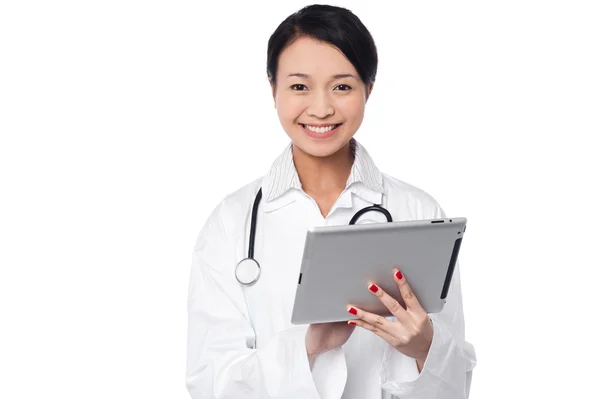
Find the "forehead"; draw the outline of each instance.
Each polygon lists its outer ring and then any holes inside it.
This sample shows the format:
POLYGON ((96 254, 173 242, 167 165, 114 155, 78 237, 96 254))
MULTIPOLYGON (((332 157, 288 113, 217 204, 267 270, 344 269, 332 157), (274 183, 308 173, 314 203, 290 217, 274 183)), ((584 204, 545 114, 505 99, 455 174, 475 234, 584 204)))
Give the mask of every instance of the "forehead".
POLYGON ((301 37, 297 39, 282 52, 279 59, 278 71, 278 75, 284 78, 291 73, 305 73, 316 79, 323 77, 329 77, 334 74, 347 73, 357 75, 356 70, 340 50, 336 47, 328 43, 323 43, 307 37, 301 37))

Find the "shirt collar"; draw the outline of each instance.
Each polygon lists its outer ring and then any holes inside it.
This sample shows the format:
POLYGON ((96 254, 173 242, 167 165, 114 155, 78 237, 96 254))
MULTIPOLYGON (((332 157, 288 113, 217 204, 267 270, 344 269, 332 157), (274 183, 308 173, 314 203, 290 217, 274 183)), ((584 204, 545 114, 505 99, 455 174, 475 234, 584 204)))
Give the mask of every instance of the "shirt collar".
MULTIPOLYGON (((353 138, 350 143, 351 148, 354 152, 355 156, 354 162, 348 179, 346 183, 346 188, 352 186, 357 188, 353 191, 364 199, 373 203, 381 204, 381 197, 384 192, 383 185, 383 176, 364 147, 353 138)), ((291 142, 282 153, 275 160, 266 176, 264 177, 262 187, 264 200, 268 203, 278 198, 291 189, 301 189, 301 184, 293 161, 292 148, 291 142)))

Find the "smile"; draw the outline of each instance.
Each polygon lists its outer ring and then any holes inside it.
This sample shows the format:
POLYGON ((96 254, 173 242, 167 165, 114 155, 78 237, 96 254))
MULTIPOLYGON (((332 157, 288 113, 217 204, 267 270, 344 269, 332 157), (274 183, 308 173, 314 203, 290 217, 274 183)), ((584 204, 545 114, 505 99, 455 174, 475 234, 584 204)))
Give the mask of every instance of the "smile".
POLYGON ((343 123, 338 123, 340 124, 335 124, 323 126, 315 126, 303 124, 300 124, 306 134, 313 138, 322 139, 328 138, 334 135, 338 132, 340 127, 343 123))
POLYGON ((325 133, 337 128, 342 124, 336 124, 327 126, 323 126, 317 127, 309 125, 301 124, 301 126, 305 129, 309 130, 316 133, 325 133))

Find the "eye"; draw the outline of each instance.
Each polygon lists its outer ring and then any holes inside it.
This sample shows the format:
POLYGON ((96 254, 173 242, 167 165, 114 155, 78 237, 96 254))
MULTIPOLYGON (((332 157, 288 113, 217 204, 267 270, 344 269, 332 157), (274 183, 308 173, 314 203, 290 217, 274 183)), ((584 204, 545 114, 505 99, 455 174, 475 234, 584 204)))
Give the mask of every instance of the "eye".
POLYGON ((303 87, 307 87, 303 84, 295 84, 290 87, 290 88, 295 91, 303 91, 302 88, 303 87), (299 87, 300 87, 300 89, 295 89, 299 87))
POLYGON ((343 84, 341 84, 337 86, 339 88, 343 87, 345 88, 340 91, 348 91, 352 89, 350 86, 343 84))

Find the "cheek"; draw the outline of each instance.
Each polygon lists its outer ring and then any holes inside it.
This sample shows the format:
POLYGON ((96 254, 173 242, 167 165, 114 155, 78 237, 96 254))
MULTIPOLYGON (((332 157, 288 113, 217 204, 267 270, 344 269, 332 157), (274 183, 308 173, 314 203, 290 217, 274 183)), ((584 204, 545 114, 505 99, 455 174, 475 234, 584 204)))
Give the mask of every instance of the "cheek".
POLYGON ((362 120, 364 113, 365 106, 364 101, 357 97, 349 97, 343 101, 339 102, 337 108, 349 121, 354 120, 358 121, 362 120))
POLYGON ((295 99, 285 98, 280 98, 277 102, 277 111, 279 118, 283 124, 291 123, 295 123, 295 120, 299 117, 302 112, 303 107, 301 103, 295 99))

